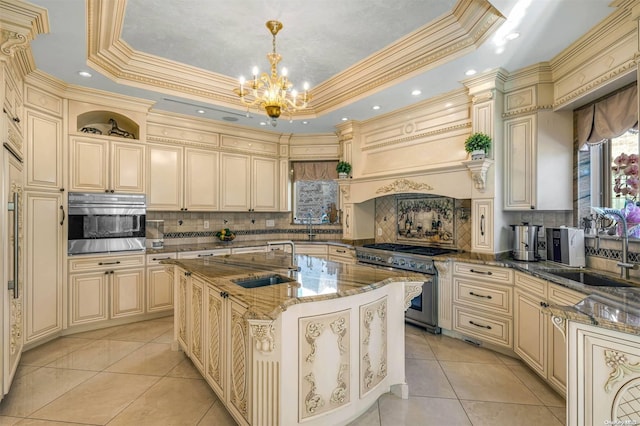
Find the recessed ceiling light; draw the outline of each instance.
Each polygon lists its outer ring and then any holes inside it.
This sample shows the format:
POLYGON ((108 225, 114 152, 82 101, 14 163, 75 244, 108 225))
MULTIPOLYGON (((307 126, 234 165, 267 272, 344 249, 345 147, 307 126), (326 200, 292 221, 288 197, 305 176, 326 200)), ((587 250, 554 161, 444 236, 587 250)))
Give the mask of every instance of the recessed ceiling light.
POLYGON ((502 54, 505 50, 504 46, 499 46, 501 47, 497 47, 495 51, 496 54, 502 54))
POLYGON ((78 74, 79 76, 87 78, 92 77, 92 74, 86 71, 79 71, 78 74))
POLYGON ((304 125, 306 125, 310 122, 306 121, 302 121, 303 126, 304 125))
POLYGON ((196 112, 200 114, 205 114, 205 111, 201 109, 198 109, 196 112))
POLYGON ((417 89, 416 89, 411 92, 411 93, 413 96, 417 96, 421 94, 422 93, 421 90, 417 89))
POLYGON ((375 105, 371 108, 374 110, 379 110, 381 107, 379 105, 375 105))
POLYGON ((265 126, 268 124, 266 122, 262 121, 259 123, 261 126, 265 126))
POLYGON ((341 121, 348 121, 348 117, 343 117, 342 116, 341 121))
POLYGON ((470 69, 465 72, 465 75, 470 76, 475 75, 477 71, 473 69, 470 69))
POLYGON ((507 34, 505 37, 506 40, 513 40, 519 37, 520 35, 520 33, 516 32, 512 32, 514 33, 507 34))

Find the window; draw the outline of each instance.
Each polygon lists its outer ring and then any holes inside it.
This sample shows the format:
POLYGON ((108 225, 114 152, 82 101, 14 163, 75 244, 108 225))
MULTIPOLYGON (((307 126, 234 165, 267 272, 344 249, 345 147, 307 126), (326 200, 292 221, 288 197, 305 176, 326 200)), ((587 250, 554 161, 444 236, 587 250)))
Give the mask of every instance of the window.
POLYGON ((339 192, 336 169, 337 161, 319 161, 315 162, 292 162, 293 178, 293 223, 300 224, 322 224, 339 223, 338 208, 338 198, 339 192))
POLYGON ((640 202, 640 198, 636 193, 638 182, 635 167, 629 169, 630 161, 622 161, 619 166, 613 162, 623 153, 627 155, 639 153, 638 130, 638 97, 637 84, 633 83, 575 111, 575 123, 579 148, 577 155, 577 223, 581 226, 583 218, 592 216, 591 206, 605 206, 619 209, 623 207, 627 199, 632 198, 640 202))

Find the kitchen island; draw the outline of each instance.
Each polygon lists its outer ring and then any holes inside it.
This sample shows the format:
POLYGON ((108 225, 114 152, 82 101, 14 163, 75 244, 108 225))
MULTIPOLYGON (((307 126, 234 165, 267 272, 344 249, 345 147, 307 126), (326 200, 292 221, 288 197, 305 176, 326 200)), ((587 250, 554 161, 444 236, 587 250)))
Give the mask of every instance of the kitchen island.
POLYGON ((408 272, 401 273, 362 265, 333 262, 309 256, 269 252, 210 257, 205 259, 175 259, 163 261, 173 273, 175 294, 175 342, 190 358, 239 424, 250 425, 308 425, 345 424, 363 414, 381 395, 390 391, 404 398, 408 397, 404 361, 404 313, 413 298, 421 292, 425 276, 408 272))

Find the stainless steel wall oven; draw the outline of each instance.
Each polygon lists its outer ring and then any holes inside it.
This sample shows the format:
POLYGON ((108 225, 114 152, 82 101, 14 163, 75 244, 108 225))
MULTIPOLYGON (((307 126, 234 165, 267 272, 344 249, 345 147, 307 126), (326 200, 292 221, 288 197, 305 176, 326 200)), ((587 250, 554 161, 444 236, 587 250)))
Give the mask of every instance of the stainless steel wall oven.
POLYGON ((145 250, 145 242, 146 199, 144 194, 112 194, 90 193, 69 193, 68 214, 68 254, 73 255, 77 254, 102 253, 145 250))

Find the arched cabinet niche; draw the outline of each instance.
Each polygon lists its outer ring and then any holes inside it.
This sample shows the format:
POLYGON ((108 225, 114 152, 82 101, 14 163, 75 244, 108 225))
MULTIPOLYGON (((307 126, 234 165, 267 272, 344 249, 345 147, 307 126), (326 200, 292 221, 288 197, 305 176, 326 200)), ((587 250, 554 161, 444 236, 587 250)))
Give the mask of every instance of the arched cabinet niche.
POLYGON ((69 161, 70 167, 69 180, 69 187, 71 192, 144 193, 145 184, 144 179, 145 147, 140 138, 141 125, 134 120, 122 114, 113 111, 103 110, 92 110, 75 114, 75 132, 70 135, 69 161))

